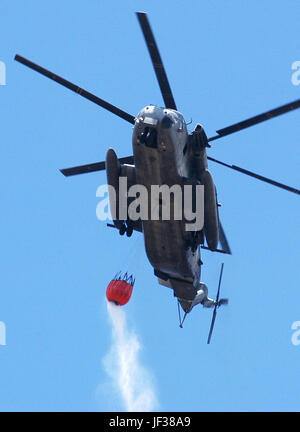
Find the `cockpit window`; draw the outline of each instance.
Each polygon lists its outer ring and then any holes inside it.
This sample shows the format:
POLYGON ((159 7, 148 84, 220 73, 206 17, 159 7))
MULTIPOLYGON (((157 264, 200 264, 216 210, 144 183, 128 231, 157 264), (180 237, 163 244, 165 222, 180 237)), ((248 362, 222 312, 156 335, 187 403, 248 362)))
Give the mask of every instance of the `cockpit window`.
POLYGON ((165 115, 162 120, 161 122, 161 126, 166 129, 170 128, 172 126, 173 122, 173 120, 167 115, 165 115))
POLYGON ((183 130, 183 122, 180 120, 179 119, 178 126, 178 132, 182 132, 183 130))

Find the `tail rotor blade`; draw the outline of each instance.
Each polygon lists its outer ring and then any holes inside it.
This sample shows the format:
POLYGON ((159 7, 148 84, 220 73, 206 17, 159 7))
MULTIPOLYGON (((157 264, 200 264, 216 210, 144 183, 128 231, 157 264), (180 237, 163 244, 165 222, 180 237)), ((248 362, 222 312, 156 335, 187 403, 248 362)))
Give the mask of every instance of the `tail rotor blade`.
POLYGON ((210 342, 214 327, 216 317, 218 304, 220 292, 220 288, 222 279, 224 264, 225 263, 222 263, 221 268, 219 279, 217 294, 216 299, 216 303, 214 308, 212 320, 210 328, 208 337, 207 344, 210 344, 210 342))
POLYGON ((219 300, 220 289, 222 278, 223 273, 224 263, 222 263, 221 268, 219 279, 218 288, 216 299, 217 304, 219 300))
POLYGON ((216 306, 213 312, 213 316, 211 324, 208 338, 207 343, 208 344, 210 344, 210 342, 213 330, 216 317, 216 306))

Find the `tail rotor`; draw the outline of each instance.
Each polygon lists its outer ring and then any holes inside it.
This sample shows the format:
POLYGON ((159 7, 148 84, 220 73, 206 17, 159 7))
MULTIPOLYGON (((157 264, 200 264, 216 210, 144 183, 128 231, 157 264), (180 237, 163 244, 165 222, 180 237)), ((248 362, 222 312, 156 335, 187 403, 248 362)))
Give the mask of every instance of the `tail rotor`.
POLYGON ((216 298, 216 302, 214 308, 213 315, 208 337, 207 344, 210 344, 210 342, 214 326, 217 312, 217 309, 219 306, 228 304, 228 299, 220 299, 219 301, 220 289, 222 279, 224 264, 225 263, 222 263, 221 268, 219 280, 218 289, 216 298))

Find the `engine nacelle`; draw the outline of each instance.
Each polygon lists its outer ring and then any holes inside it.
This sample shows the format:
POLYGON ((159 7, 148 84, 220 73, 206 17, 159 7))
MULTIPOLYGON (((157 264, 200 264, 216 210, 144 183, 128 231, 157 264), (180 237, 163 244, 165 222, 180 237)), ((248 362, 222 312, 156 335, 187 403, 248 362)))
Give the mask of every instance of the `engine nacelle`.
POLYGON ((207 242, 208 246, 211 250, 215 250, 217 248, 219 239, 219 220, 217 200, 216 193, 216 188, 211 175, 209 171, 206 170, 201 173, 201 182, 204 186, 204 232, 207 242))
POLYGON ((109 189, 109 197, 110 209, 112 216, 115 212, 116 217, 114 221, 115 226, 120 229, 123 225, 124 221, 126 221, 128 217, 120 217, 120 210, 123 215, 127 215, 127 211, 130 200, 127 196, 128 190, 132 185, 136 184, 136 176, 135 167, 131 165, 121 165, 116 154, 114 150, 110 148, 107 152, 106 157, 106 166, 107 184, 114 189, 114 193, 109 189), (119 182, 119 177, 126 177, 126 181, 127 187, 124 191, 124 196, 120 197, 119 182), (120 209, 120 200, 125 205, 125 209, 120 209))
POLYGON ((208 147, 209 147, 208 140, 205 132, 203 128, 200 124, 197 124, 194 131, 189 135, 189 141, 191 149, 193 155, 199 158, 207 146, 208 147))

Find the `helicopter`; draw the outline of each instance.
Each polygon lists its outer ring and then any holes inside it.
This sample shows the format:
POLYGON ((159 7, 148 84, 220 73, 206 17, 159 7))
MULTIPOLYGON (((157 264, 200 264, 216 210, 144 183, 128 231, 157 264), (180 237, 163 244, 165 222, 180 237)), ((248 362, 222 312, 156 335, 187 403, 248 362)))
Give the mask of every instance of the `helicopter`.
MULTIPOLYGON (((231 125, 216 131, 216 135, 208 138, 202 125, 198 123, 192 132, 188 131, 186 121, 176 105, 162 60, 146 12, 136 12, 137 16, 150 56, 164 103, 163 107, 148 104, 135 116, 128 113, 46 69, 19 55, 15 55, 15 60, 82 96, 133 125, 132 144, 133 154, 119 159, 112 147, 108 149, 105 161, 61 169, 61 173, 67 177, 87 173, 106 170, 108 185, 119 191, 119 178, 126 178, 128 188, 138 184, 150 191, 152 185, 179 185, 182 189, 187 185, 194 187, 193 192, 198 184, 204 188, 203 212, 204 220, 202 228, 191 232, 185 229, 185 220, 172 217, 167 220, 146 218, 132 219, 127 211, 125 217, 119 217, 119 203, 117 198, 117 210, 112 224, 106 224, 118 230, 121 235, 126 234, 129 238, 135 230, 143 234, 146 254, 160 285, 171 288, 178 301, 180 328, 186 316, 197 303, 214 309, 208 341, 209 344, 218 306, 228 303, 226 299, 219 299, 219 294, 223 268, 222 264, 216 300, 210 299, 206 285, 200 282, 201 268, 201 249, 207 249, 211 251, 231 255, 231 249, 219 216, 217 190, 212 176, 208 168, 208 161, 216 163, 246 175, 293 193, 300 194, 300 190, 289 186, 240 167, 216 159, 206 154, 212 142, 300 107, 300 99, 231 125), (180 305, 185 314, 182 320, 180 313, 180 305)), ((162 207, 164 203, 162 198, 157 205, 162 207)), ((131 199, 126 196, 128 207, 131 199)), ((112 198, 109 194, 111 207, 112 198)))

